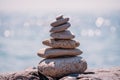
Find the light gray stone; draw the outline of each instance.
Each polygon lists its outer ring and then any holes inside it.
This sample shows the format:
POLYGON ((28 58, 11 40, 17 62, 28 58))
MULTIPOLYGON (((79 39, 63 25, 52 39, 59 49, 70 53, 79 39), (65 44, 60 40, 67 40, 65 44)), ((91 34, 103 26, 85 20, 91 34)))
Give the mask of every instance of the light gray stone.
POLYGON ((85 60, 83 59, 81 58, 83 57, 68 57, 66 58, 61 58, 49 59, 45 59, 40 62, 38 66, 38 71, 44 75, 49 76, 54 78, 55 77, 61 77, 69 74, 76 73, 83 73, 87 68, 87 64, 85 60))
POLYGON ((63 40, 49 39, 51 40, 44 40, 42 43, 45 45, 49 46, 53 48, 75 48, 79 46, 81 44, 77 41, 73 40, 65 40, 67 39, 63 40))
POLYGON ((82 51, 79 49, 56 49, 52 48, 49 48, 45 49, 40 49, 37 54, 39 56, 45 58, 54 58, 59 57, 70 56, 74 56, 82 54, 82 51))
POLYGON ((76 37, 72 34, 74 33, 72 33, 68 30, 63 31, 54 33, 51 33, 50 36, 54 39, 72 39, 76 37))
POLYGON ((52 27, 50 31, 51 32, 58 32, 63 31, 69 28, 70 27, 70 23, 67 23, 56 27, 52 27))
POLYGON ((62 18, 64 19, 60 19, 52 23, 51 24, 52 28, 53 27, 59 26, 68 22, 69 20, 69 18, 62 18))

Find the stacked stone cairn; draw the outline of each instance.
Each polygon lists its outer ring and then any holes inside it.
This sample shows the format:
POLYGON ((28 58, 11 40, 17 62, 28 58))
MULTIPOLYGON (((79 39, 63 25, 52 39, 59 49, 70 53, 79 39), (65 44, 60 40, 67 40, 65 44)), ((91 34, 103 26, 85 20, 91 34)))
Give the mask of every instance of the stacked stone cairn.
POLYGON ((87 62, 81 57, 77 55, 83 54, 81 50, 77 48, 80 44, 78 41, 76 41, 72 39, 76 37, 68 30, 67 29, 72 25, 68 22, 69 20, 69 18, 63 18, 63 16, 58 16, 60 17, 57 17, 55 22, 51 23, 52 28, 51 28, 50 32, 51 32, 50 36, 53 38, 43 41, 42 43, 47 46, 49 46, 49 47, 44 49, 40 49, 37 54, 39 54, 37 55, 43 58, 46 58, 41 61, 40 62, 38 66, 38 71, 44 75, 49 76, 54 78, 59 77, 57 78, 61 77, 71 74, 83 73, 87 68, 87 62))

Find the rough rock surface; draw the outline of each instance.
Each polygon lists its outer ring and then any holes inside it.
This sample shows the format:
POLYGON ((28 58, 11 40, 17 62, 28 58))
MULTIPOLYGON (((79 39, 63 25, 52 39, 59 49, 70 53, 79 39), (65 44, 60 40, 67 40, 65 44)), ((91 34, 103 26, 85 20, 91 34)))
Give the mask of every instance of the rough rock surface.
POLYGON ((54 80, 52 78, 48 77, 45 76, 38 72, 37 68, 28 68, 28 69, 21 71, 17 72, 5 73, 0 73, 0 80, 54 80))
POLYGON ((45 58, 53 58, 58 59, 56 58, 54 57, 59 57, 70 56, 74 56, 82 54, 82 51, 79 49, 57 49, 51 48, 48 48, 44 49, 40 49, 37 54, 39 56, 45 58))
POLYGON ((45 59, 40 62, 38 66, 38 71, 43 74, 47 76, 53 77, 53 78, 57 77, 61 77, 72 73, 83 73, 87 68, 87 64, 85 60, 81 57, 64 57, 66 58, 62 58, 50 59, 45 59))
POLYGON ((69 20, 69 18, 65 18, 63 19, 59 19, 56 21, 52 23, 51 24, 52 28, 53 27, 59 26, 68 22, 69 20))
POLYGON ((99 69, 90 69, 86 70, 83 74, 72 74, 64 77, 58 80, 120 80, 120 67, 114 67, 112 68, 108 68, 104 69, 106 68, 101 69, 103 68, 99 69))
POLYGON ((42 43, 45 45, 49 46, 53 48, 75 48, 79 46, 81 44, 77 41, 73 40, 59 40, 52 39, 48 40, 44 40, 42 43))
POLYGON ((69 28, 70 27, 70 23, 68 23, 55 27, 51 28, 50 32, 54 32, 52 33, 57 32, 63 31, 69 28))
POLYGON ((63 31, 55 33, 51 33, 50 36, 54 39, 73 39, 75 36, 68 30, 64 31, 63 31))
POLYGON ((43 75, 37 71, 38 70, 33 68, 31 69, 27 69, 27 72, 26 70, 18 72, 4 73, 0 73, 0 80, 120 80, 120 66, 118 67, 109 68, 97 69, 90 69, 86 70, 83 74, 71 74, 67 76, 64 76, 64 77, 57 79, 59 78, 54 78, 54 79, 50 77, 45 77, 47 76, 43 75))

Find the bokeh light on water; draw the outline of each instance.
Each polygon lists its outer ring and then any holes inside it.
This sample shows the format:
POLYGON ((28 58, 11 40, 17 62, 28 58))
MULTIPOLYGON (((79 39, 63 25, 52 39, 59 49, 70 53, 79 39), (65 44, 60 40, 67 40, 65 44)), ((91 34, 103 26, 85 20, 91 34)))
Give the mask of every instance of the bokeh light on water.
MULTIPOLYGON (((22 70, 28 67, 33 66, 37 66, 37 65, 42 58, 39 58, 36 53, 41 48, 47 48, 41 42, 46 39, 50 38, 49 33, 50 28, 50 23, 54 21, 53 19, 60 14, 64 14, 66 18, 67 17, 71 17, 70 18, 71 27, 69 28, 75 35, 75 40, 76 40, 80 41, 80 45, 79 47, 83 52, 82 56, 88 63, 88 67, 91 68, 105 67, 120 66, 120 62, 119 64, 120 58, 120 53, 119 55, 120 49, 120 17, 119 12, 120 14, 120 8, 115 11, 115 8, 114 8, 107 12, 107 10, 105 13, 96 9, 94 12, 94 8, 90 13, 89 10, 91 10, 90 5, 86 2, 82 1, 89 6, 86 9, 86 6, 82 5, 78 7, 73 7, 72 9, 69 5, 70 8, 63 6, 62 7, 66 8, 63 10, 57 6, 56 8, 52 5, 51 10, 53 7, 53 11, 47 10, 47 8, 45 8, 46 11, 44 13, 44 9, 37 9, 35 8, 36 11, 30 12, 24 12, 20 12, 23 10, 20 8, 17 9, 17 10, 13 7, 14 8, 10 8, 12 12, 8 12, 10 11, 6 9, 9 7, 4 8, 4 4, 2 9, 2 7, 0 7, 0 72, 17 71, 22 70), (21 9, 19 13, 18 11, 17 13, 18 9, 21 9), (79 8, 79 7, 83 7, 83 9, 79 8), (97 12, 102 12, 98 14, 97 12), (88 10, 88 13, 87 11, 83 10, 88 10), (14 12, 15 9, 16 11, 16 12, 14 12), (58 7, 57 11, 56 10, 58 7), (70 11, 68 10, 71 9, 70 11)), ((76 3, 78 6, 77 2, 72 1, 71 0, 70 5, 74 5, 71 3, 76 3)), ((33 11, 35 6, 30 5, 33 7, 32 9, 33 11)), ((0 4, 4 3, 5 5, 5 1, 4 1, 0 3, 0 4)), ((102 7, 104 12, 104 6, 100 6, 102 7)), ((94 0, 96 4, 98 2, 95 0, 94 0)), ((81 3, 81 0, 77 0, 78 2, 80 1, 81 3)), ((11 0, 11 4, 14 3, 11 0)), ((64 3, 64 1, 62 0, 61 2, 64 3)), ((21 1, 21 3, 23 2, 25 1, 21 1)), ((27 10, 28 9, 23 8, 27 10)), ((43 6, 45 5, 40 5, 43 6)))

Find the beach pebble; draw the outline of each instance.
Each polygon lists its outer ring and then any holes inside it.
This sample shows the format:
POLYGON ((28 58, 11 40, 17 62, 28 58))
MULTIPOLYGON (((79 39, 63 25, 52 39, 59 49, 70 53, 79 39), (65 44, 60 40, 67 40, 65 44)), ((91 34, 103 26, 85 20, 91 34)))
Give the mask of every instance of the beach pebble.
POLYGON ((53 27, 59 26, 68 22, 69 20, 69 18, 63 18, 65 19, 60 19, 52 23, 51 24, 52 28, 53 27))
POLYGON ((54 33, 51 33, 50 36, 54 39, 73 39, 75 36, 68 30, 63 31, 54 33))
POLYGON ((81 44, 77 41, 73 40, 65 40, 67 39, 63 40, 58 40, 54 39, 50 39, 48 40, 44 40, 42 43, 45 45, 49 46, 53 48, 75 48, 79 46, 81 44))
POLYGON ((83 59, 81 58, 83 57, 69 57, 65 58, 61 58, 49 59, 45 59, 40 62, 38 66, 38 70, 41 74, 55 78, 53 77, 60 77, 70 74, 74 73, 72 74, 77 73, 83 73, 87 68, 87 64, 85 60, 83 59))
POLYGON ((46 58, 54 58, 59 57, 70 56, 74 56, 82 54, 82 51, 79 49, 57 49, 51 48, 48 48, 44 49, 40 49, 37 54, 39 57, 46 58))
POLYGON ((55 27, 51 28, 50 32, 58 32, 63 31, 69 28, 70 27, 70 23, 68 23, 55 27))

